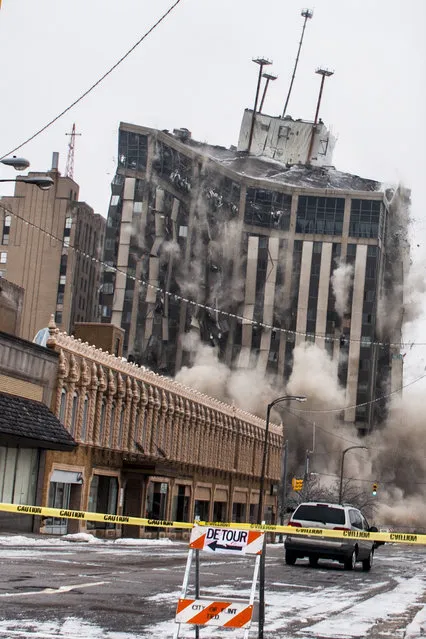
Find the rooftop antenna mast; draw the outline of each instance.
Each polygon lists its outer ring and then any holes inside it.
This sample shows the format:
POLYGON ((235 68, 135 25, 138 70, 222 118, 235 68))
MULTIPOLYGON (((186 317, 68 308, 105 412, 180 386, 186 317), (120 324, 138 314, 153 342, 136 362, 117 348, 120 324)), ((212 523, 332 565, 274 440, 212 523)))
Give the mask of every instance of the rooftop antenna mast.
POLYGON ((304 20, 301 37, 299 44, 297 55, 289 88, 287 96, 282 115, 283 118, 286 114, 289 101, 293 85, 298 64, 301 49, 302 45, 307 21, 313 17, 313 10, 305 8, 301 10, 301 16, 304 17, 304 20))
POLYGON ((76 133, 76 126, 74 122, 73 124, 71 133, 67 133, 64 135, 69 135, 70 139, 68 147, 68 153, 66 166, 65 173, 65 177, 69 177, 69 178, 73 179, 74 175, 74 161, 75 139, 76 136, 81 136, 81 133, 76 133))
POLYGON ((315 116, 314 121, 312 127, 311 136, 307 158, 307 164, 311 163, 310 162, 314 141, 314 138, 317 127, 319 111, 321 102, 325 78, 333 75, 335 72, 325 68, 318 68, 315 72, 322 76, 321 79, 320 89, 317 104, 315 116))
POLYGON ((258 104, 259 94, 263 71, 264 66, 272 65, 272 61, 266 58, 259 57, 257 58, 253 58, 252 61, 259 65, 259 71, 253 111, 250 130, 248 144, 248 148, 247 150, 249 154, 252 143, 254 128, 255 120, 258 104))
POLYGON ((263 93, 258 112, 261 114, 268 87, 270 81, 274 81, 279 77, 275 75, 267 73, 262 73, 262 77, 266 79, 266 80, 263 93))

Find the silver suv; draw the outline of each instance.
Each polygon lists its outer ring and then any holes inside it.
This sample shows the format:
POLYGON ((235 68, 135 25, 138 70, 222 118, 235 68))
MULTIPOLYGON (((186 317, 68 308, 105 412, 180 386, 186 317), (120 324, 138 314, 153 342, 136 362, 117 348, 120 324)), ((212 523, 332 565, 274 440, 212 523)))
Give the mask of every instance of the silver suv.
MULTIPOLYGON (((362 562, 363 571, 369 571, 373 564, 374 551, 377 546, 375 542, 368 539, 346 537, 338 538, 298 535, 293 535, 289 533, 285 540, 285 560, 287 565, 294 565, 297 559, 307 557, 311 566, 316 566, 319 559, 327 559, 336 560, 344 564, 345 569, 353 570, 357 562, 362 562)), ((320 528, 332 530, 377 532, 378 528, 370 527, 366 519, 359 509, 351 506, 329 503, 306 502, 299 505, 293 513, 288 523, 289 526, 305 528, 320 528)))

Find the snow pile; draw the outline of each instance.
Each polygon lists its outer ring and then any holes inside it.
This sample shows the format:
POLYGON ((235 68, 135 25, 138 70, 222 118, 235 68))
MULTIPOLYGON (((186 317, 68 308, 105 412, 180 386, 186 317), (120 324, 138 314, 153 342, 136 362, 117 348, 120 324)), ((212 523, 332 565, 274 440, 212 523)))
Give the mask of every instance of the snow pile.
POLYGON ((89 544, 97 544, 107 546, 159 546, 172 545, 174 542, 168 538, 152 539, 122 538, 111 540, 100 539, 89 533, 76 533, 62 536, 61 538, 54 538, 42 535, 35 537, 28 537, 20 535, 0 535, 0 546, 15 546, 19 547, 34 546, 68 546, 69 542, 89 544))
POLYGON ((413 620, 409 625, 406 630, 404 637, 404 639, 421 639, 426 637, 426 606, 419 611, 413 620))
POLYGON ((98 543, 99 539, 92 534, 86 533, 75 533, 73 534, 68 534, 61 537, 62 540, 68 542, 75 542, 94 543, 98 543))
POLYGON ((154 546, 163 545, 172 545, 174 542, 168 538, 154 539, 125 538, 119 538, 112 541, 106 541, 107 545, 109 542, 110 544, 128 546, 143 546, 156 545, 154 546))

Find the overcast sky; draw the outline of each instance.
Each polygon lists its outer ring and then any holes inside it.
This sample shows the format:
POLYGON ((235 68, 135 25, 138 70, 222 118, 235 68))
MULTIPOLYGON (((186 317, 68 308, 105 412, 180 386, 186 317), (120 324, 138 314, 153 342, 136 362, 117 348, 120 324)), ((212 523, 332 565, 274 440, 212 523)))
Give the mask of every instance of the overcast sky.
MULTIPOLYGON (((300 0, 182 0, 173 12, 104 83, 48 130, 18 152, 30 160, 33 171, 50 168, 52 151, 60 151, 60 171, 65 169, 68 138, 73 122, 82 136, 77 138, 74 177, 80 185, 80 199, 88 202, 99 213, 106 216, 117 155, 117 131, 120 120, 167 130, 186 126, 197 140, 228 146, 237 142, 243 108, 252 107, 258 68, 250 59, 260 55, 274 60, 270 69, 280 77, 271 85, 263 111, 276 116, 282 112, 303 23, 300 0)), ((402 181, 412 189, 416 237, 414 258, 418 269, 426 244, 426 220, 422 195, 426 178, 426 45, 424 34, 426 19, 426 0, 316 0, 313 19, 308 22, 301 57, 288 112, 296 118, 313 119, 320 81, 314 70, 320 65, 335 70, 335 75, 326 81, 320 116, 338 137, 333 163, 339 169, 387 182, 402 181)), ((173 0, 58 0, 3 0, 0 12, 0 44, 2 67, 2 83, 0 155, 4 155, 54 117, 102 75, 170 6, 173 0)), ((1 168, 0 177, 13 177, 12 169, 1 168)), ((422 323, 418 337, 426 341, 422 323)))

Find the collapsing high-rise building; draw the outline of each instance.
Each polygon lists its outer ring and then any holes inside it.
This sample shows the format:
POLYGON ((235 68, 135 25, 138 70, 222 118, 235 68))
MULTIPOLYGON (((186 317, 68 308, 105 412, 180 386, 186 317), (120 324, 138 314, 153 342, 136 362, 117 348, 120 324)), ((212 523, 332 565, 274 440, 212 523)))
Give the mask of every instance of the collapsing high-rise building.
POLYGON ((230 367, 253 367, 287 381, 291 373, 294 346, 303 341, 314 342, 338 362, 339 381, 346 390, 347 406, 359 406, 344 411, 344 418, 365 432, 383 416, 383 403, 371 401, 402 385, 402 361, 399 348, 402 312, 389 322, 384 303, 392 297, 392 309, 401 308, 402 257, 401 244, 405 238, 403 209, 404 193, 386 191, 380 183, 336 170, 331 164, 335 140, 321 120, 315 123, 284 117, 273 117, 245 110, 237 149, 197 143, 187 129, 164 131, 123 123, 119 127, 118 159, 107 223, 105 254, 107 264, 102 291, 102 320, 124 327, 126 355, 164 375, 173 375, 190 361, 183 337, 192 330, 199 332, 201 340, 217 347, 221 359, 230 367))

